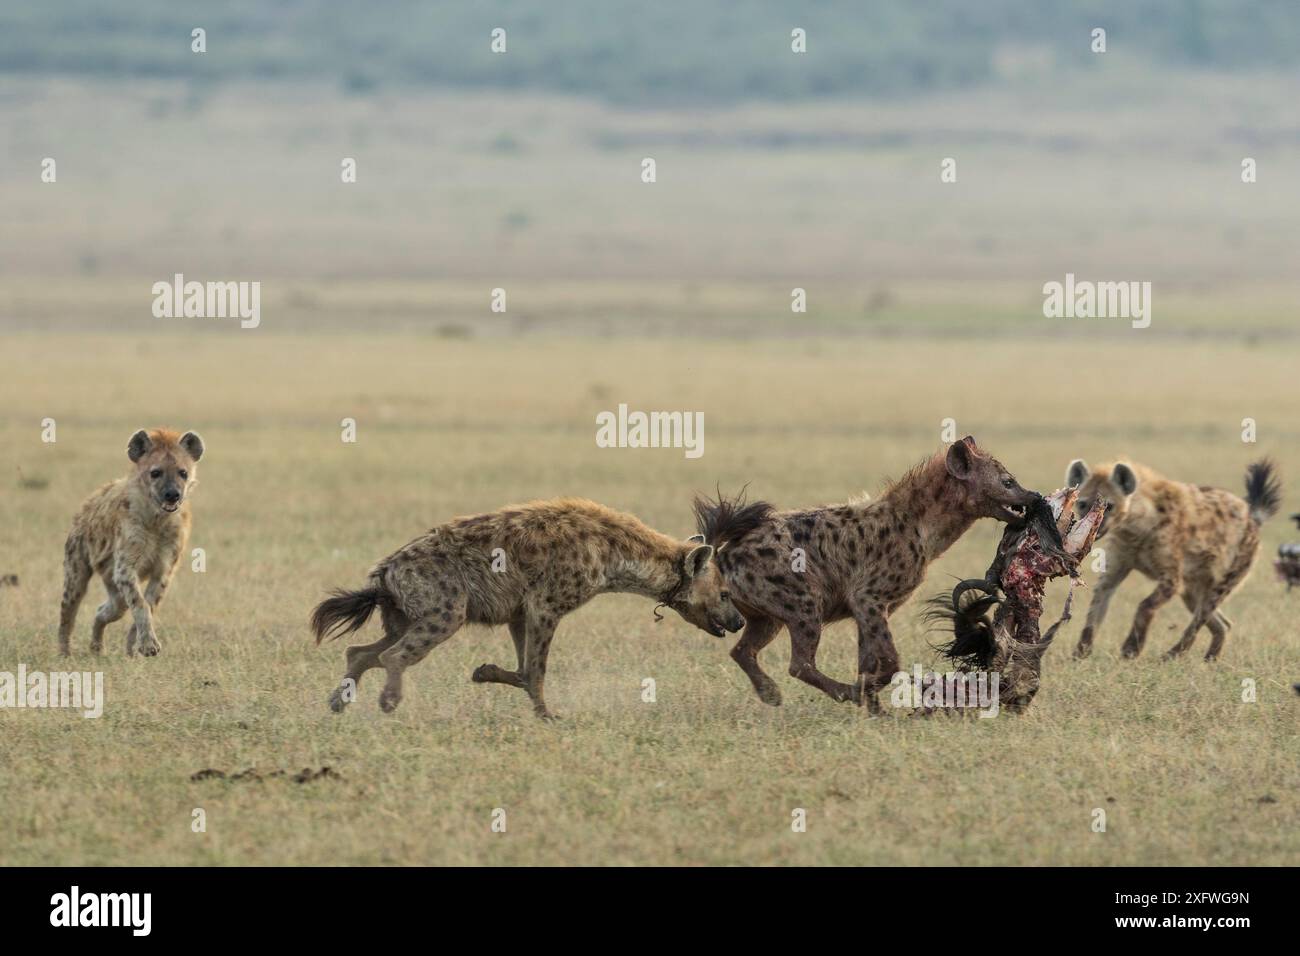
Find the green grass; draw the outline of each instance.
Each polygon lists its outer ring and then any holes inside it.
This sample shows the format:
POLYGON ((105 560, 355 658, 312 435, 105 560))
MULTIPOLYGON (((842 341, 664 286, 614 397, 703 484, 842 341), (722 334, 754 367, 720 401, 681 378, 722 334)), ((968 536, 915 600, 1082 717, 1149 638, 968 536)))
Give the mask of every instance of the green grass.
MULTIPOLYGON (((1121 662, 1117 648, 1145 581, 1122 587, 1089 662, 1068 659, 1077 623, 1046 659, 1043 688, 1027 715, 986 720, 870 718, 787 678, 784 636, 762 658, 786 694, 783 708, 762 706, 720 642, 632 597, 602 597, 563 622, 551 660, 547 699, 564 720, 536 722, 521 691, 469 683, 475 665, 512 657, 505 631, 465 630, 408 673, 401 710, 381 715, 373 674, 346 715, 328 714, 324 700, 342 672, 342 646, 314 647, 305 617, 329 586, 356 586, 372 561, 444 518, 538 496, 579 493, 634 512, 669 533, 688 535, 690 493, 740 487, 785 506, 831 501, 878 485, 939 446, 940 420, 951 415, 1031 487, 1055 488, 1068 461, 1127 452, 1173 476, 1237 489, 1245 463, 1269 452, 1293 481, 1300 473, 1300 400, 1293 387, 1297 345, 1157 340, 1136 335, 1066 341, 825 340, 748 342, 566 338, 481 342, 412 335, 317 335, 310 339, 236 330, 212 335, 12 335, 7 337, 0 426, 0 574, 18 573, 20 587, 0 589, 0 670, 103 669, 108 703, 99 721, 60 711, 0 710, 0 864, 551 863, 1288 864, 1300 849, 1294 599, 1273 578, 1266 559, 1292 533, 1280 518, 1265 527, 1262 563, 1227 608, 1235 623, 1222 662, 1207 667, 1196 653, 1172 665, 1156 661, 1187 618, 1181 607, 1162 610, 1143 659, 1121 662), (208 446, 195 503, 194 545, 207 550, 207 573, 183 570, 159 616, 163 655, 150 661, 123 657, 124 624, 114 625, 100 661, 85 651, 98 584, 83 605, 70 664, 54 653, 61 547, 71 515, 90 489, 125 470, 125 441, 136 427, 163 423, 202 431, 208 446), (625 400, 631 407, 704 410, 705 455, 595 448, 595 413, 625 400), (190 780, 195 771, 252 769, 263 781, 190 780), (270 772, 324 766, 339 776, 300 784, 270 772), (1243 416, 1258 419, 1260 444, 1242 445, 1238 432, 1243 416), (339 441, 340 418, 358 419, 358 444, 339 441), (57 419, 58 443, 40 443, 42 418, 57 419), (791 832, 793 809, 807 810, 807 833, 791 832), (506 810, 507 832, 491 832, 493 809, 506 810), (1106 833, 1091 831, 1094 808, 1107 811, 1106 833), (644 678, 656 680, 657 702, 641 701, 644 678), (1258 701, 1242 703, 1242 680, 1256 682, 1258 701), (207 832, 191 832, 194 809, 206 811, 207 832), (17 468, 49 484, 23 486, 17 468)), ((985 570, 1000 529, 983 521, 933 567, 920 597, 985 570)), ((914 601, 892 620, 903 665, 935 661, 914 601)), ((840 678, 852 673, 853 632, 837 624, 822 645, 823 669, 840 678)), ((1049 595, 1049 616, 1064 597, 1059 583, 1049 595)))

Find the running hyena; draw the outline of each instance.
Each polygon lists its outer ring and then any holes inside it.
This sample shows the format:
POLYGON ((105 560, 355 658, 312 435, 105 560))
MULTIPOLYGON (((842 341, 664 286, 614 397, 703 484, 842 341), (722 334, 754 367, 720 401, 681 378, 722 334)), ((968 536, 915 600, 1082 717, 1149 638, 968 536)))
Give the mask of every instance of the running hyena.
POLYGON ((899 668, 887 619, 922 582, 927 567, 982 516, 1007 521, 1023 518, 1037 494, 1023 489, 998 461, 981 451, 969 435, 912 469, 874 501, 778 513, 765 503, 695 502, 699 531, 718 548, 718 566, 748 624, 730 654, 750 679, 760 699, 773 706, 781 703, 779 687, 759 665, 756 656, 787 626, 792 644, 790 673, 840 701, 851 700, 877 708, 876 694, 899 668), (858 679, 853 685, 835 681, 816 669, 816 654, 824 624, 852 617, 858 626, 858 679))
POLYGON ((1274 466, 1267 460, 1250 465, 1245 476, 1246 500, 1222 489, 1171 481, 1148 467, 1126 462, 1107 463, 1092 470, 1082 459, 1073 461, 1067 469, 1067 485, 1080 488, 1076 508, 1082 514, 1100 497, 1110 505, 1097 538, 1105 538, 1105 569, 1094 593, 1075 657, 1087 657, 1115 590, 1134 569, 1157 583, 1156 589, 1141 601, 1121 653, 1134 658, 1142 651, 1154 613, 1180 591, 1192 618, 1179 641, 1164 656, 1172 658, 1189 649, 1202 625, 1213 635, 1205 659, 1214 660, 1220 653, 1231 623, 1217 608, 1245 578, 1259 550, 1259 526, 1280 508, 1281 490, 1274 466))
POLYGON ((388 713, 401 701, 403 672, 467 623, 509 625, 518 665, 514 671, 483 663, 472 675, 473 681, 502 683, 525 689, 540 717, 550 717, 542 694, 548 651, 558 620, 602 592, 627 592, 649 597, 674 610, 691 623, 719 637, 744 626, 713 561, 714 549, 697 538, 683 543, 649 528, 636 518, 583 499, 559 499, 512 506, 490 513, 455 519, 428 532, 381 561, 371 572, 368 588, 338 592, 317 607, 311 620, 317 640, 360 629, 377 606, 383 615, 384 637, 372 644, 348 647, 346 677, 329 699, 335 713, 349 703, 360 677, 370 668, 383 667, 388 677, 378 703, 388 713))
POLYGON ((104 628, 131 610, 134 619, 126 638, 126 654, 133 655, 137 644, 142 655, 155 656, 161 648, 154 631, 152 612, 161 602, 187 544, 191 522, 189 495, 196 483, 197 464, 205 448, 197 433, 159 429, 137 431, 130 439, 126 452, 134 467, 127 476, 100 488, 85 501, 75 518, 65 546, 64 587, 59 635, 60 653, 70 654, 70 637, 76 615, 93 573, 101 575, 108 597, 98 608, 93 624, 90 647, 95 654, 101 651, 104 628))

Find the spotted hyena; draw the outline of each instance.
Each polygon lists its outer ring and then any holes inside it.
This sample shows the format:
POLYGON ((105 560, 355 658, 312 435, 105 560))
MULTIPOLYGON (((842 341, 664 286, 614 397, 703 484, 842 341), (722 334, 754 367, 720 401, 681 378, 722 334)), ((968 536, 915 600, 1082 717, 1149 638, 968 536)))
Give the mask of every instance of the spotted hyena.
POLYGON ((127 455, 133 466, 128 475, 101 487, 85 501, 76 516, 65 544, 64 583, 59 634, 60 653, 70 654, 70 637, 78 609, 93 573, 100 574, 108 595, 95 614, 90 645, 92 652, 101 652, 104 628, 130 611, 134 617, 126 639, 126 654, 133 655, 137 646, 142 656, 155 656, 162 650, 155 634, 152 612, 161 603, 187 544, 191 523, 189 496, 197 481, 197 464, 205 450, 199 434, 158 429, 137 431, 128 442, 127 455))
POLYGON ((1231 623, 1218 608, 1247 575, 1259 550, 1259 526, 1280 508, 1281 490, 1275 467, 1267 460, 1252 464, 1247 471, 1245 500, 1223 489, 1175 482, 1144 466, 1121 460, 1092 468, 1078 458, 1067 467, 1066 484, 1080 488, 1075 510, 1087 510, 1099 497, 1110 504, 1097 538, 1105 550, 1106 567, 1095 590, 1075 656, 1087 657, 1115 590, 1134 569, 1157 583, 1154 591, 1141 601, 1121 653, 1126 657, 1136 657, 1143 649, 1151 621, 1157 610, 1179 593, 1193 617, 1179 640, 1164 656, 1172 658, 1189 649, 1202 625, 1208 628, 1212 636, 1205 660, 1213 660, 1220 654, 1231 623))
POLYGON ((759 665, 757 655, 786 627, 792 642, 790 674, 840 701, 850 700, 877 708, 876 693, 889 683, 899 664, 887 620, 920 584, 930 562, 946 551, 979 517, 1008 521, 1025 517, 1027 507, 1040 496, 1021 487, 1012 475, 968 436, 916 466, 875 500, 778 513, 768 504, 696 500, 697 525, 705 540, 719 548, 717 561, 747 627, 730 654, 750 679, 760 699, 773 706, 782 702, 778 686, 759 665), (823 624, 852 617, 858 627, 858 675, 855 685, 835 681, 816 668, 816 656, 823 624))
POLYGON ((364 672, 382 666, 388 676, 378 703, 390 713, 401 701, 403 672, 466 624, 508 625, 517 655, 515 671, 485 663, 473 672, 473 681, 503 683, 526 690, 539 717, 551 717, 542 695, 549 647, 559 619, 603 592, 639 593, 673 609, 691 623, 719 637, 744 626, 713 560, 714 548, 695 539, 683 543, 650 528, 634 517, 583 499, 558 499, 511 506, 494 512, 455 519, 424 534, 387 557, 372 569, 366 589, 339 592, 316 607, 311 622, 318 641, 361 628, 377 607, 381 613, 385 636, 372 644, 348 647, 346 675, 329 700, 335 713, 344 709, 364 672))

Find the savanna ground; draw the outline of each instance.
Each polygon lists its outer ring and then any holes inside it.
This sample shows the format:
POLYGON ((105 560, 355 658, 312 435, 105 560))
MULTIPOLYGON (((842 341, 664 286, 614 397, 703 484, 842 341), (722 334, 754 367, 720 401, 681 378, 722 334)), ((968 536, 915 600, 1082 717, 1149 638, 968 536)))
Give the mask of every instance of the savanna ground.
MULTIPOLYGON (((0 574, 18 573, 21 585, 0 590, 0 670, 103 669, 108 705, 98 721, 61 711, 0 711, 0 864, 1294 864, 1300 844, 1296 602, 1271 575, 1271 553, 1294 533, 1283 516, 1266 525, 1261 564, 1226 609, 1236 624, 1219 664, 1201 662, 1207 636, 1179 663, 1157 662, 1188 616, 1177 601, 1158 616, 1144 657, 1123 662, 1117 650, 1146 583, 1134 578, 1120 591, 1091 660, 1070 660, 1081 612, 1046 659, 1043 689, 1027 714, 986 719, 870 718, 789 678, 784 634, 761 658, 785 692, 784 707, 762 706, 720 642, 670 616, 654 624, 648 600, 603 596, 563 622, 551 659, 547 698, 563 720, 540 723, 517 689, 469 682, 476 664, 513 660, 505 630, 465 630, 408 673, 406 697, 395 716, 379 713, 373 672, 344 716, 329 714, 324 700, 342 672, 342 645, 314 646, 305 619, 328 587, 359 585, 370 563, 442 519, 533 497, 578 493, 633 512, 670 534, 689 535, 691 493, 740 487, 785 507, 834 501, 881 483, 939 447, 941 419, 953 417, 1029 486, 1050 492, 1073 456, 1096 461, 1124 451, 1172 476, 1239 489, 1244 465, 1267 452, 1281 463, 1292 511, 1300 472, 1300 402, 1294 379, 1300 344, 1288 338, 1165 335, 1177 317, 1166 311, 1146 333, 1096 319, 1069 336, 968 334, 759 336, 479 335, 472 328, 364 333, 345 321, 307 337, 190 320, 109 335, 100 330, 7 333, 0 385, 0 574), (206 440, 192 544, 207 551, 206 573, 183 568, 159 616, 160 658, 124 658, 125 621, 110 628, 101 660, 86 651, 98 582, 81 609, 70 663, 55 655, 61 547, 72 513, 89 490, 126 470, 125 443, 133 428, 164 423, 200 431, 206 440), (635 409, 703 410, 706 452, 597 449, 594 416, 623 402, 635 409), (191 781, 196 771, 324 767, 338 778, 191 781), (1260 443, 1241 443, 1242 418, 1258 420, 1260 443), (359 422, 355 445, 339 440, 343 417, 359 422), (57 443, 40 443, 40 421, 57 420, 57 443), (791 832, 793 809, 807 810, 807 833, 791 832), (506 810, 507 832, 491 832, 493 809, 506 810), (206 811, 207 832, 191 832, 193 809, 206 811), (644 678, 656 680, 657 701, 642 701, 644 678), (1244 679, 1256 682, 1258 701, 1242 702, 1244 679), (1092 832, 1095 808, 1106 810, 1106 832, 1092 832)), ((983 521, 943 557, 892 625, 904 666, 936 663, 918 600, 988 567, 1002 526, 983 521)), ((853 671, 854 632, 841 623, 822 642, 823 668, 841 678, 853 671)), ((1047 615, 1058 612, 1065 584, 1055 583, 1047 615)))
MULTIPOLYGON (((1078 618, 1047 657, 1043 689, 1026 715, 985 720, 869 718, 788 678, 785 636, 762 655, 786 695, 781 709, 762 706, 720 642, 632 597, 604 596, 563 622, 551 657, 547 699, 564 720, 538 723, 520 690, 470 683, 473 667, 513 657, 505 631, 465 630, 409 672, 401 710, 382 716, 374 674, 342 717, 324 704, 342 671, 342 646, 314 647, 305 620, 328 587, 360 585, 371 563, 445 518, 544 495, 586 494, 685 537, 692 493, 741 487, 785 507, 845 500, 938 449, 943 418, 974 434, 1030 487, 1055 489, 1069 460, 1129 454, 1175 477, 1239 490, 1245 464, 1266 453, 1281 463, 1291 512, 1300 475, 1294 226, 1299 210, 1294 74, 1153 70, 1142 31, 1117 31, 1112 53, 1071 74, 1047 65, 991 85, 911 95, 665 106, 649 84, 635 109, 542 91, 272 79, 228 59, 237 36, 217 25, 207 65, 233 77, 212 85, 171 37, 127 30, 149 69, 128 77, 4 75, 0 108, 0 572, 21 580, 0 590, 0 670, 104 669, 108 704, 101 720, 58 711, 0 710, 0 863, 1285 864, 1300 850, 1296 602, 1271 575, 1271 553, 1296 533, 1282 516, 1265 526, 1261 564, 1226 609, 1236 624, 1220 663, 1157 661, 1187 619, 1178 601, 1159 614, 1144 658, 1121 662, 1117 651, 1146 582, 1125 583, 1088 662, 1070 660, 1078 618), (71 663, 55 656, 61 548, 73 512, 92 488, 126 471, 125 443, 134 428, 160 424, 200 430, 206 441, 192 543, 208 555, 204 574, 183 567, 160 615, 161 658, 125 659, 121 621, 98 662, 85 651, 99 584, 83 604, 71 663), (151 284, 179 272, 194 280, 262 281, 263 328, 241 332, 232 320, 151 320, 151 284), (1044 320, 1041 287, 1069 271, 1083 279, 1153 281, 1153 327, 1135 332, 1121 320, 1044 320), (619 405, 705 412, 705 452, 597 449, 594 416, 619 405), (197 771, 252 769, 264 780, 190 780, 197 771), (272 772, 325 766, 338 776, 299 784, 272 772), (169 79, 151 68, 174 46, 181 58, 169 79), (508 290, 507 314, 487 312, 490 289, 508 290), (808 314, 790 314, 791 288, 808 289, 808 314), (958 158, 957 183, 938 182, 940 159, 958 158), (58 159, 57 184, 37 180, 42 157, 58 159), (340 158, 357 158, 358 182, 341 185, 340 158), (644 156, 658 159, 657 183, 638 180, 644 156), (1259 160, 1258 182, 1241 183, 1243 156, 1259 160), (340 442, 342 418, 358 421, 358 442, 340 442), (57 443, 40 443, 42 419, 57 420, 57 443), (1245 417, 1258 421, 1259 443, 1241 443, 1245 417), (807 833, 791 832, 793 809, 807 810, 807 833), (206 810, 207 833, 191 832, 193 809, 206 810), (506 810, 507 832, 491 832, 493 809, 506 810)), ((942 559, 892 625, 904 665, 936 663, 918 601, 988 567, 1001 527, 982 521, 942 559)), ((822 642, 824 670, 841 679, 853 672, 855 635, 841 623, 822 642)), ((769 75, 785 21, 740 64, 739 89, 769 75)), ((887 22, 855 16, 845 46, 898 48, 887 22)), ((113 55, 97 39, 118 18, 84 17, 94 48, 69 44, 71 60, 113 55)), ((577 41, 550 48, 512 32, 552 76, 577 41)), ((405 30, 418 65, 457 32, 405 30)), ((248 32, 249 48, 278 63, 301 31, 296 24, 271 44, 248 32)), ((389 64, 361 31, 357 56, 389 64)), ((650 44, 650 67, 680 62, 650 44)), ((608 70, 633 83, 621 56, 608 70)))

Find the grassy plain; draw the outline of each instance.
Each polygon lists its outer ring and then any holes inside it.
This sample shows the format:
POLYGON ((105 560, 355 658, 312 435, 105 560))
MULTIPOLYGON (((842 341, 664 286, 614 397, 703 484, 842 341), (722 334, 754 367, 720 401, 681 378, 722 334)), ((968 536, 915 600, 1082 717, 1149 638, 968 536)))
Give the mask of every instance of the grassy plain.
MULTIPOLYGON (((19 587, 0 589, 0 670, 103 669, 108 707, 98 721, 63 711, 0 710, 0 864, 600 863, 605 864, 1294 864, 1300 844, 1296 607, 1267 564, 1291 529, 1282 517, 1266 525, 1262 563, 1227 608, 1236 625, 1221 663, 1156 661, 1187 617, 1180 605, 1161 612, 1144 659, 1120 661, 1117 648, 1145 581, 1123 587, 1090 661, 1068 658, 1077 623, 1047 658, 1043 690, 1026 716, 978 720, 870 719, 787 678, 784 636, 762 658, 786 692, 783 708, 762 706, 720 642, 671 617, 655 625, 648 601, 604 596, 564 622, 551 659, 548 699, 564 720, 538 723, 518 690, 469 683, 474 665, 512 657, 505 631, 466 630, 408 673, 406 701, 393 717, 378 712, 374 674, 345 716, 328 714, 324 700, 341 672, 342 647, 312 645, 305 617, 327 587, 359 584, 371 562, 444 518, 543 495, 580 494, 635 512, 662 530, 688 535, 690 494, 739 487, 784 506, 834 501, 881 484, 939 446, 940 420, 952 416, 1033 488, 1056 488, 1068 459, 1129 453, 1173 476, 1238 489, 1244 464, 1265 452, 1278 458, 1291 489, 1300 477, 1300 394, 1295 389, 1296 341, 1117 334, 1091 337, 789 337, 490 336, 404 331, 362 334, 345 323, 307 337, 263 329, 9 332, 0 384, 0 574, 18 573, 19 587), (135 427, 165 423, 201 431, 209 447, 196 497, 194 546, 206 549, 206 573, 183 569, 160 615, 161 658, 125 659, 119 623, 98 662, 86 650, 98 583, 83 606, 70 665, 54 653, 61 547, 71 514, 90 489, 126 470, 125 441, 135 427), (705 455, 695 461, 674 450, 601 450, 594 445, 595 414, 618 406, 705 412, 705 455), (190 780, 204 768, 260 771, 263 781, 190 780), (299 784, 270 772, 324 766, 338 776, 299 784), (1239 440, 1244 417, 1258 421, 1259 444, 1239 440), (57 443, 40 443, 40 420, 57 420, 57 443), (343 417, 359 422, 355 445, 339 440, 343 417), (807 809, 807 833, 791 832, 793 809, 807 809), (656 679, 657 703, 641 701, 643 678, 656 679), (493 809, 506 810, 507 832, 491 832, 493 809), (193 809, 206 811, 207 832, 191 832, 193 809), (1258 701, 1242 703, 1244 679, 1256 681, 1258 701), (1092 832, 1094 809, 1106 810, 1106 832, 1092 832)), ((983 521, 933 567, 921 597, 985 570, 1001 527, 983 521)), ((935 659, 915 600, 893 619, 904 665, 935 659)), ((852 630, 837 624, 822 645, 825 670, 840 677, 852 671, 852 630)))

